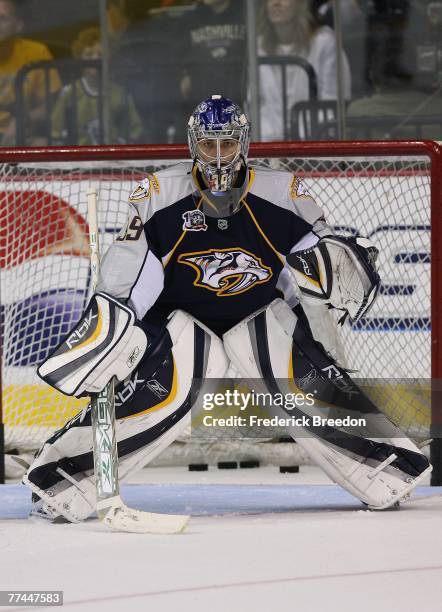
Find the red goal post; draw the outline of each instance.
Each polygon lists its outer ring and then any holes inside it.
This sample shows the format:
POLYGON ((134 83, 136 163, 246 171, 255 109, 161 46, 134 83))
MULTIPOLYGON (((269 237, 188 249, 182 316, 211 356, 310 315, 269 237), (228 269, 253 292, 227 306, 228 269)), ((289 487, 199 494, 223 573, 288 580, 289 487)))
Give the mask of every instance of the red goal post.
MULTIPOLYGON (((380 271, 386 282, 378 311, 359 328, 344 332, 345 347, 350 367, 359 359, 362 375, 395 379, 432 379, 416 400, 397 383, 392 384, 388 408, 392 416, 411 436, 419 427, 435 437, 431 450, 434 467, 433 484, 442 484, 442 457, 441 453, 442 409, 438 386, 442 380, 441 282, 438 273, 442 268, 442 148, 434 141, 364 141, 353 142, 253 143, 250 150, 252 164, 288 169, 304 180, 338 230, 348 232, 368 230, 388 251, 380 271)), ((85 265, 84 236, 87 226, 82 207, 88 185, 93 183, 104 195, 100 202, 103 231, 109 239, 121 226, 129 188, 144 172, 189 157, 186 145, 129 145, 121 146, 22 148, 0 150, 0 229, 2 383, 0 422, 6 424, 6 443, 9 448, 38 445, 59 422, 52 417, 61 410, 52 405, 52 412, 42 415, 43 406, 48 399, 45 391, 34 386, 33 369, 48 347, 47 336, 59 336, 78 314, 87 288, 87 274, 80 275, 78 261, 85 265), (107 206, 114 216, 107 218, 107 206), (55 288, 44 284, 55 281, 55 288), (68 301, 75 294, 77 302, 68 301)))

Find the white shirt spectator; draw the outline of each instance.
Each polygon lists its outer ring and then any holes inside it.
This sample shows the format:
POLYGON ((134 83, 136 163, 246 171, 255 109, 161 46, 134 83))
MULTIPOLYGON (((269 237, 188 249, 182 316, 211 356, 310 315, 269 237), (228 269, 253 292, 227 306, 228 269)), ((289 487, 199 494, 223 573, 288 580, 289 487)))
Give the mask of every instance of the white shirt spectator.
MULTIPOLYGON (((308 49, 300 52, 295 50, 295 46, 291 44, 277 45, 276 54, 285 56, 296 55, 305 59, 311 64, 317 75, 318 99, 323 100, 335 100, 337 96, 337 58, 335 34, 329 26, 322 26, 314 33, 308 49)), ((274 65, 262 65, 259 70, 260 84, 260 101, 261 141, 282 140, 284 136, 283 121, 282 88, 282 71, 280 66, 274 65)), ((289 121, 290 110, 296 102, 309 100, 309 86, 307 72, 298 66, 287 66, 287 104, 288 114, 287 121, 289 121)), ((351 77, 348 59, 343 51, 342 71, 343 75, 343 88, 345 99, 351 99, 351 77)), ((260 56, 265 56, 261 41, 258 41, 258 52, 260 56)))

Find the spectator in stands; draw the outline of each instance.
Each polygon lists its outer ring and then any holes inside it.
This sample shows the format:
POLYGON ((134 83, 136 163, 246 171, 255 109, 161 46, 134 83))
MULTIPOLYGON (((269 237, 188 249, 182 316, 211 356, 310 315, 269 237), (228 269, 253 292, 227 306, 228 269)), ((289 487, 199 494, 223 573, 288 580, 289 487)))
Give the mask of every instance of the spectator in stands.
MULTIPOLYGON (((367 29, 367 18, 362 7, 362 3, 366 0, 340 0, 339 4, 343 46, 346 52, 350 64, 352 97, 364 95, 367 91, 367 83, 365 73, 365 52, 367 29)), ((312 9, 318 21, 322 25, 327 25, 334 29, 334 22, 335 18, 334 13, 334 0, 311 0, 312 9)))
POLYGON ((190 11, 183 23, 183 47, 180 53, 182 64, 182 74, 180 84, 184 116, 188 116, 199 102, 207 97, 207 92, 218 93, 234 100, 240 104, 244 103, 246 92, 246 38, 245 9, 243 0, 201 0, 194 11, 190 11))
MULTIPOLYGON (((312 66, 316 74, 318 90, 318 98, 324 100, 335 100, 337 96, 337 52, 334 32, 329 26, 320 24, 311 11, 310 0, 265 0, 260 17, 259 29, 258 52, 260 56, 296 56, 306 59, 312 66)), ((261 140, 278 140, 284 137, 284 127, 281 66, 276 65, 260 65, 260 84, 261 140)), ((300 66, 287 66, 287 101, 288 116, 284 119, 288 123, 291 109, 295 103, 309 99, 309 86, 307 74, 300 66)), ((345 99, 351 99, 351 77, 347 58, 344 53, 342 57, 343 79, 343 88, 345 99)))
MULTIPOLYGON (((52 122, 53 138, 61 144, 72 144, 85 145, 102 143, 102 134, 100 128, 100 71, 95 67, 85 67, 81 78, 63 88, 53 109, 52 122)), ((124 89, 112 83, 110 91, 110 132, 109 136, 111 143, 124 143, 137 141, 141 133, 141 122, 131 97, 124 89)), ((74 42, 72 50, 74 58, 85 60, 100 60, 101 54, 100 29, 94 27, 81 31, 74 42)))
MULTIPOLYGON (((15 116, 15 78, 18 71, 27 64, 43 60, 52 60, 52 55, 44 44, 20 36, 23 24, 17 5, 13 0, 0 0, 0 137, 2 146, 14 145, 16 141, 16 120, 26 121, 32 138, 27 144, 39 144, 39 126, 45 115, 46 107, 45 75, 43 70, 33 70, 25 80, 23 86, 25 105, 25 117, 19 118, 15 116)), ((52 70, 49 74, 49 95, 55 93, 60 87, 60 81, 56 71, 52 70)))

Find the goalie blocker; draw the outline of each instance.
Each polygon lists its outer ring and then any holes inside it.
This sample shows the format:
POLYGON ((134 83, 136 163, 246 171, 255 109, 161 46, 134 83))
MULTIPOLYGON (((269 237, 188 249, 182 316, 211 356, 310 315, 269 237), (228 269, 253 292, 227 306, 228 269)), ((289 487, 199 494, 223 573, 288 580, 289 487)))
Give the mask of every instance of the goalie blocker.
MULTIPOLYGON (((136 324, 136 317, 132 309, 104 293, 98 293, 93 295, 87 308, 77 325, 37 370, 40 377, 46 382, 66 395, 79 397, 100 392, 114 376, 122 382, 135 370, 146 353, 153 353, 154 347, 142 328, 136 324)), ((169 349, 171 344, 169 338, 169 349)))
POLYGON ((286 257, 297 283, 306 301, 315 302, 320 301, 344 312, 343 322, 348 314, 354 323, 368 312, 376 297, 380 283, 380 278, 376 270, 375 263, 378 253, 377 248, 367 239, 362 237, 348 238, 333 236, 327 236, 320 239, 313 248, 293 253, 286 257))

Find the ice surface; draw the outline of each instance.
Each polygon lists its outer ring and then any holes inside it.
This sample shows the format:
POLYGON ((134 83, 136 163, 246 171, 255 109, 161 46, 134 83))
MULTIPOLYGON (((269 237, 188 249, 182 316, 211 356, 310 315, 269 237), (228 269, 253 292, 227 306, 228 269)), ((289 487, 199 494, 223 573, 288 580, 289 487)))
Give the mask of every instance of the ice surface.
POLYGON ((185 508, 194 515, 185 534, 174 536, 155 536, 113 533, 93 519, 79 525, 53 525, 25 519, 29 506, 29 495, 24 487, 14 483, 0 487, 0 589, 56 589, 64 591, 65 609, 71 611, 112 611, 128 610, 230 612, 266 611, 329 612, 440 611, 442 607, 442 488, 420 487, 414 502, 403 505, 401 511, 371 512, 363 511, 359 502, 328 481, 311 467, 298 474, 280 475, 272 468, 245 471, 189 473, 182 470, 144 470, 138 481, 123 488, 124 500, 137 507, 165 512, 182 512, 185 508))

